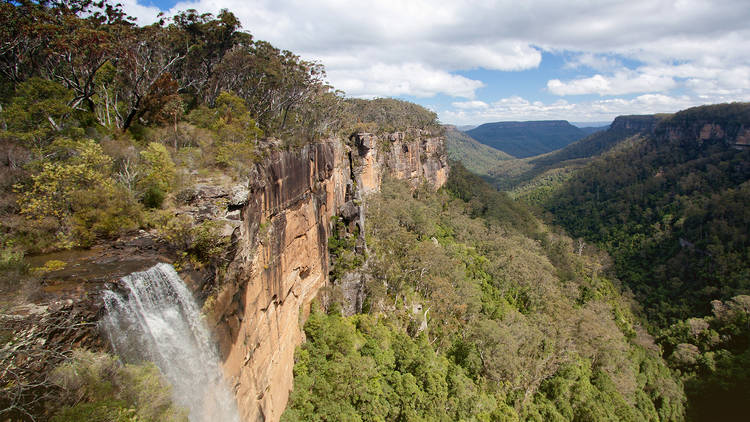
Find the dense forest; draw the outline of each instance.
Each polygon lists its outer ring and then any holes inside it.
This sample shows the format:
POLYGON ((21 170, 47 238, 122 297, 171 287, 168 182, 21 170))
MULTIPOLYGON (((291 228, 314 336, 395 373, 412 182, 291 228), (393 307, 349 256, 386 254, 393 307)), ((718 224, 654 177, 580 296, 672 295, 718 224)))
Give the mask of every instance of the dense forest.
MULTIPOLYGON (((44 296, 43 274, 66 267, 66 262, 51 258, 38 267, 29 265, 29 255, 90 247, 146 230, 178 256, 175 265, 190 268, 211 267, 220 272, 230 240, 215 221, 200 220, 175 210, 186 205, 199 183, 226 185, 246 181, 252 167, 275 149, 293 149, 331 136, 347 141, 354 131, 384 132, 412 128, 440 131, 435 114, 419 106, 395 99, 350 100, 326 84, 323 66, 297 57, 243 31, 237 18, 227 10, 215 15, 189 10, 142 27, 113 3, 84 0, 60 1, 4 1, 0 2, 0 311, 32 303, 44 296)), ((126 366, 102 354, 74 354, 41 348, 18 354, 12 326, 0 325, 0 419, 85 421, 184 420, 184 413, 169 402, 169 388, 153 365, 126 366)), ((91 321, 73 321, 69 327, 91 327, 91 321)))
POLYGON ((409 127, 438 129, 433 112, 399 100, 347 100, 325 83, 324 67, 281 50, 240 30, 239 20, 228 10, 215 16, 190 10, 148 26, 138 26, 115 5, 84 0, 65 2, 3 1, 0 15, 3 44, 0 53, 0 124, 2 140, 0 243, 3 247, 2 268, 13 268, 25 253, 84 246, 137 229, 166 223, 148 209, 159 209, 166 197, 194 184, 196 178, 217 174, 240 178, 272 148, 293 148, 326 136, 347 135, 357 130, 388 131, 409 127))
POLYGON ((568 122, 563 120, 548 120, 546 121, 504 122, 486 123, 467 131, 466 134, 484 144, 518 158, 522 158, 534 156, 559 149, 586 136, 588 132, 572 125, 568 122))
MULTIPOLYGON (((395 180, 385 181, 381 194, 367 199, 366 239, 370 250, 364 260, 338 259, 335 265, 367 273, 366 296, 363 313, 344 318, 335 304, 313 313, 305 326, 308 341, 299 349, 295 369, 295 387, 284 420, 633 420, 682 420, 684 409, 682 385, 671 376, 654 343, 631 310, 636 305, 622 295, 606 255, 591 247, 580 249, 577 243, 535 218, 524 205, 515 202, 457 164, 452 169, 447 191, 432 192, 428 187, 412 192, 406 184, 395 180)), ((337 240, 334 246, 334 253, 347 243, 337 240)))
MULTIPOLYGON (((295 385, 283 420, 593 420, 667 420, 731 418, 745 411, 750 387, 750 285, 748 242, 750 151, 734 149, 723 140, 750 126, 747 104, 693 109, 647 121, 663 120, 646 136, 638 130, 596 134, 559 152, 506 163, 528 187, 509 196, 455 163, 447 187, 436 192, 426 186, 415 190, 397 180, 384 180, 381 193, 364 198, 365 233, 350 232, 336 221, 328 246, 332 261, 331 280, 304 326, 307 342, 298 349, 294 368, 295 385), (365 279, 362 312, 345 316, 342 279, 354 273, 365 279), (723 126, 727 136, 701 139, 700 130, 705 121, 723 126), (534 214, 525 200, 545 208, 570 235, 534 214)), ((417 128, 443 133, 434 112, 396 99, 352 100, 326 83, 324 67, 252 37, 229 10, 215 15, 188 10, 141 27, 116 4, 86 0, 46 1, 2 0, 0 10, 0 310, 37 297, 41 274, 66 264, 56 260, 31 269, 26 258, 31 254, 88 247, 145 229, 178 253, 177 265, 220 268, 230 241, 212 221, 199 221, 174 211, 185 204, 196 184, 246 181, 254 165, 276 149, 292 149, 333 136, 347 142, 354 131, 385 132, 417 128)), ((68 421, 185 421, 186 413, 171 403, 170 388, 152 363, 124 364, 106 353, 82 351, 22 356, 0 354, 0 419, 68 421), (12 364, 25 358, 53 367, 49 373, 17 372, 12 364)), ((492 174, 493 161, 509 158, 458 138, 456 155, 475 154, 477 168, 492 174)), ((0 326, 1 350, 12 350, 12 329, 0 326)))
POLYGON ((727 104, 689 109, 662 120, 651 135, 596 159, 569 179, 544 205, 556 222, 575 235, 594 242, 612 254, 616 275, 632 290, 660 339, 665 355, 685 380, 693 417, 707 421, 720 415, 731 419, 745 412, 750 379, 745 368, 748 357, 747 295, 750 291, 750 243, 747 225, 750 218, 750 151, 732 146, 740 130, 750 124, 750 107, 746 104, 727 104), (705 127, 720 127, 722 132, 706 133, 705 127))

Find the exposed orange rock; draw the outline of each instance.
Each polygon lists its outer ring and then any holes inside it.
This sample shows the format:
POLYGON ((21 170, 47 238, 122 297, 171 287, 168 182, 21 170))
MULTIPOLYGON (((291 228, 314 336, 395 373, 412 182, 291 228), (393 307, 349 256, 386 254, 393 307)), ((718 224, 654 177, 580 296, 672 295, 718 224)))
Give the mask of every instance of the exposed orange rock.
POLYGON ((750 129, 746 128, 743 128, 738 135, 734 143, 740 146, 750 146, 750 129))
POLYGON ((380 137, 370 134, 358 134, 353 137, 355 147, 351 148, 336 139, 306 146, 299 151, 277 151, 256 167, 248 188, 248 198, 241 211, 241 223, 232 237, 237 241, 237 252, 227 271, 224 284, 210 306, 208 318, 215 331, 224 363, 225 374, 234 390, 243 421, 278 421, 285 408, 293 383, 294 350, 305 339, 301 328, 309 312, 310 304, 328 280, 328 237, 331 232, 331 217, 351 208, 353 200, 363 193, 378 191, 384 174, 408 180, 414 187, 426 180, 436 188, 446 183, 448 172, 442 138, 432 137, 426 132, 415 131, 380 137))

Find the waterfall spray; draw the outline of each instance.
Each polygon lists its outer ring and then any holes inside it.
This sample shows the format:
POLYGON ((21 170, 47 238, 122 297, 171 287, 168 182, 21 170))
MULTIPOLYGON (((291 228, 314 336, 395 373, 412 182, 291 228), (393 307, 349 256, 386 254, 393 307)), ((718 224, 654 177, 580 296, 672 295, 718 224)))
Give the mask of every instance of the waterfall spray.
POLYGON ((190 422, 240 422, 236 404, 223 378, 216 349, 208 331, 201 319, 200 311, 187 287, 171 265, 161 263, 143 272, 137 272, 122 278, 121 282, 127 291, 125 296, 112 291, 105 291, 103 296, 107 314, 102 320, 103 327, 109 336, 114 351, 126 361, 150 360, 154 362, 173 387, 173 397, 176 403, 188 409, 190 422))

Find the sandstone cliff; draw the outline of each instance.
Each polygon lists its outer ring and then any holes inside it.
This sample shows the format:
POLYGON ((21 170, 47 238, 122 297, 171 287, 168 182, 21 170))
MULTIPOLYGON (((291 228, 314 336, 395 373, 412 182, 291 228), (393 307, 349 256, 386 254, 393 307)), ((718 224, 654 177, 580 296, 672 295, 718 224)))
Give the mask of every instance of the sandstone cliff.
POLYGON ((730 103, 695 107, 681 111, 662 121, 655 129, 655 134, 659 139, 669 142, 681 142, 685 141, 701 143, 706 142, 720 142, 740 148, 746 148, 750 143, 750 108, 747 103, 730 103))
MULTIPOLYGON (((303 341, 302 327, 312 301, 328 280, 329 262, 327 245, 332 216, 346 214, 351 217, 360 213, 361 195, 379 190, 382 178, 386 175, 408 180, 415 186, 425 181, 437 188, 447 182, 448 168, 442 139, 423 131, 407 131, 383 136, 361 133, 353 136, 348 144, 336 139, 308 145, 296 152, 278 151, 256 166, 248 186, 246 201, 241 204, 241 223, 232 236, 237 249, 218 292, 206 305, 224 361, 225 374, 234 390, 243 421, 278 420, 285 407, 291 389, 295 347, 303 341)), ((364 224, 361 217, 356 224, 364 224)))
POLYGON ((660 120, 658 116, 652 115, 628 115, 624 116, 620 116, 616 117, 610 126, 610 130, 616 130, 638 132, 648 134, 652 132, 660 120))

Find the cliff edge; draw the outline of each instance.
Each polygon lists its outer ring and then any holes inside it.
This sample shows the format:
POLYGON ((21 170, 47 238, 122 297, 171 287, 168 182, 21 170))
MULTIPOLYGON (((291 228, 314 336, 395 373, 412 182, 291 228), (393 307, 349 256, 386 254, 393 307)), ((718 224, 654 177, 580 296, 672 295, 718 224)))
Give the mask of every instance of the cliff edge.
POLYGON ((225 373, 235 394, 243 421, 280 420, 293 384, 294 350, 304 339, 302 328, 312 301, 328 281, 329 261, 327 244, 331 229, 331 216, 361 214, 361 197, 379 190, 382 177, 389 176, 408 180, 414 187, 425 182, 437 189, 446 183, 449 169, 442 139, 420 129, 381 135, 357 133, 347 142, 337 139, 307 145, 298 151, 275 151, 255 167, 247 191, 246 201, 240 205, 241 223, 232 236, 236 251, 221 285, 214 289, 219 292, 207 301, 205 309, 218 341, 225 373))

